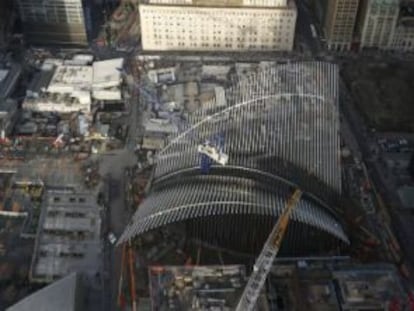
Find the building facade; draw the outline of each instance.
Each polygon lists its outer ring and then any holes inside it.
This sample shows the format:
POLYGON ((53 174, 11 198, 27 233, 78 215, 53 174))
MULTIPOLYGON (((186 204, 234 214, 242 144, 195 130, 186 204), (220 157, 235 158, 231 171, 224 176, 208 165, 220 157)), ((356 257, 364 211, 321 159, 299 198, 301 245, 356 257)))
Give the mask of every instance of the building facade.
POLYGON ((414 18, 412 19, 405 19, 399 22, 395 29, 394 36, 391 45, 391 49, 397 51, 405 52, 409 52, 414 51, 414 18))
MULTIPOLYGON (((297 13, 295 4, 291 1, 285 6, 244 6, 244 3, 240 6, 220 6, 188 5, 142 4, 139 8, 141 24, 142 44, 144 50, 184 50, 207 51, 289 51, 293 49, 295 28, 297 13)), ((248 4, 263 3, 283 3, 279 1, 251 1, 244 0, 248 4)))
POLYGON ((23 29, 25 33, 26 41, 32 44, 36 44, 47 45, 51 44, 68 45, 86 45, 88 41, 86 28, 84 19, 83 0, 50 0, 46 1, 34 0, 18 0, 18 7, 23 25, 23 29))
POLYGON ((358 11, 359 5, 359 0, 331 0, 326 3, 327 7, 324 23, 324 30, 327 42, 328 48, 332 50, 343 51, 351 48, 358 11))
POLYGON ((394 37, 392 41, 391 48, 396 51, 407 52, 414 51, 414 2, 407 1, 402 3, 399 18, 394 33, 394 37))
POLYGON ((387 49, 391 47, 399 14, 399 0, 363 0, 361 3, 360 19, 362 26, 360 36, 360 48, 372 48, 387 49))

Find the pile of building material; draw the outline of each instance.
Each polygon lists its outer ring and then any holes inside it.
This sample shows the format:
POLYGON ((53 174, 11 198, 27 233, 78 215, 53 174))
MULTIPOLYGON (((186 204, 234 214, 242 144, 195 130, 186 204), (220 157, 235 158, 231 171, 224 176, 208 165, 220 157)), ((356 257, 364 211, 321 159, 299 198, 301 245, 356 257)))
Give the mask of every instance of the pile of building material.
POLYGON ((84 172, 84 182, 86 187, 89 188, 93 188, 97 186, 100 180, 99 169, 99 162, 97 161, 92 161, 85 164, 83 168, 84 172))

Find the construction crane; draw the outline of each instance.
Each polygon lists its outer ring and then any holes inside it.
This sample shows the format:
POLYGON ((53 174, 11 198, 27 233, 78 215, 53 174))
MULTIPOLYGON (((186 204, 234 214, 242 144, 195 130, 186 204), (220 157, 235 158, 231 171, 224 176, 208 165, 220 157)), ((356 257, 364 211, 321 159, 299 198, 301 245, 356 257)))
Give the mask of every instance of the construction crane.
POLYGON ((261 252, 255 263, 252 273, 236 308, 236 311, 250 311, 254 310, 257 300, 272 266, 274 260, 278 253, 291 216, 292 212, 297 205, 303 193, 297 188, 289 199, 283 212, 276 223, 267 239, 261 252))

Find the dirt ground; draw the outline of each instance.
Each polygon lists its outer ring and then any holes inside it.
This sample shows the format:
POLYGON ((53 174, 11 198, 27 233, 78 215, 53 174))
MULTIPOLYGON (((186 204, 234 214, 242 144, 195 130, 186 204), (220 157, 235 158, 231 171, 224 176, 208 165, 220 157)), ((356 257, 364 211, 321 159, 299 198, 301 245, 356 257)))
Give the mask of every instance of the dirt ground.
POLYGON ((385 63, 363 59, 345 64, 342 71, 342 75, 355 97, 357 107, 366 119, 370 127, 375 128, 380 131, 395 131, 414 132, 414 63, 409 63, 393 62, 385 63))

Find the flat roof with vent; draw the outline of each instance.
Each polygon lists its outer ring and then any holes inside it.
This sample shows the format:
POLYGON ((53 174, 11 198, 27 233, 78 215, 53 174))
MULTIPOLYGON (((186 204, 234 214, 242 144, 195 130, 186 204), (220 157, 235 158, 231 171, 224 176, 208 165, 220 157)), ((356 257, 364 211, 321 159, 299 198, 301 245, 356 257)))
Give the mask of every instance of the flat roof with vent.
POLYGON ((32 281, 49 282, 74 272, 84 272, 92 275, 98 271, 101 254, 100 228, 101 228, 100 210, 94 195, 89 193, 78 192, 70 190, 49 190, 44 201, 40 218, 35 247, 30 274, 32 281))

